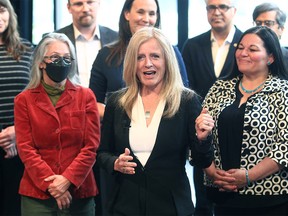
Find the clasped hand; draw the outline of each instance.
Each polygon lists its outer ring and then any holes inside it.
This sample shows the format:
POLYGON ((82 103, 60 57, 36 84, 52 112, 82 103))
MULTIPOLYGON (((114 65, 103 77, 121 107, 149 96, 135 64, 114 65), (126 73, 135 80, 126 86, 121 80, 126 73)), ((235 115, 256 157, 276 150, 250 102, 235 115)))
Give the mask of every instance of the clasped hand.
POLYGON ((116 160, 114 164, 114 170, 118 171, 125 174, 135 174, 135 167, 138 165, 134 162, 128 162, 134 159, 133 158, 130 154, 130 150, 127 148, 125 148, 125 152, 119 156, 116 160))
POLYGON ((70 187, 71 183, 68 179, 61 175, 52 175, 45 179, 45 181, 52 181, 52 182, 48 187, 48 191, 52 197, 53 196, 56 199, 58 207, 58 208, 62 210, 63 209, 69 208, 72 201, 72 197, 68 189, 70 187))
POLYGON ((2 132, 0 132, 0 146, 6 153, 5 158, 12 158, 16 156, 17 155, 17 151, 15 139, 15 129, 13 125, 2 130, 2 132))

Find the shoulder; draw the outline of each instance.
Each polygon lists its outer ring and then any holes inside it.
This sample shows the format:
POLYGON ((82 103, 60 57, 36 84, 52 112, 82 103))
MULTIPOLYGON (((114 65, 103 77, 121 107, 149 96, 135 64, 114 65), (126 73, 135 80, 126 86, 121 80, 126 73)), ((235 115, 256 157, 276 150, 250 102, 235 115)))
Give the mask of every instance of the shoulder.
POLYGON ((71 24, 69 25, 68 25, 55 31, 57 33, 64 33, 64 34, 68 32, 75 31, 73 29, 73 25, 71 24))
POLYGON ((197 47, 198 46, 202 46, 202 44, 206 44, 210 42, 211 30, 208 31, 194 37, 188 39, 185 43, 183 47, 185 48, 193 46, 197 47))

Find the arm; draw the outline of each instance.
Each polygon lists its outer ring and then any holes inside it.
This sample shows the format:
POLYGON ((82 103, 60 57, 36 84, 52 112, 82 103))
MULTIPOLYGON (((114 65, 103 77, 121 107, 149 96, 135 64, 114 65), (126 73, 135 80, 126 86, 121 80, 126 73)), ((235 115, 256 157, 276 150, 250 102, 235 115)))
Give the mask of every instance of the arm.
POLYGON ((180 71, 180 72, 182 79, 183 84, 185 87, 189 87, 189 83, 187 75, 186 67, 185 67, 183 59, 181 54, 178 48, 179 47, 173 46, 175 52, 176 58, 177 58, 180 71))
POLYGON ((21 95, 16 96, 15 101, 14 114, 15 112, 15 126, 16 142, 19 155, 21 159, 25 166, 25 170, 37 188, 38 188, 44 192, 48 189, 49 183, 43 180, 49 176, 54 175, 54 173, 50 167, 42 158, 37 149, 33 140, 32 131, 32 126, 30 116, 27 99, 24 94, 19 94, 21 95))

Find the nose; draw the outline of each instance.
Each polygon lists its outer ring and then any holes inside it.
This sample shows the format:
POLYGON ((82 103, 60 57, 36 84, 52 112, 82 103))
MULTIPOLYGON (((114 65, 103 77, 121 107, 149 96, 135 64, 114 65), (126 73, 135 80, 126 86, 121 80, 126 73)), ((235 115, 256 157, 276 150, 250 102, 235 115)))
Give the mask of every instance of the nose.
POLYGON ((145 67, 147 68, 151 68, 153 65, 151 60, 149 59, 151 58, 146 58, 145 67))
POLYGON ((149 22, 150 17, 149 14, 145 13, 142 17, 142 21, 146 23, 150 23, 149 22))

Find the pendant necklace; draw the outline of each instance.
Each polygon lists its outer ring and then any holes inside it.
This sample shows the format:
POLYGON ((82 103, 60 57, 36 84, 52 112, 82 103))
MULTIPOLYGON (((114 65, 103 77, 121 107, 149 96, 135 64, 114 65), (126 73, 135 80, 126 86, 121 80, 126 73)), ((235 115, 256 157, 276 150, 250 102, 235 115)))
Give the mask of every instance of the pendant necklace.
POLYGON ((150 117, 150 111, 145 111, 145 119, 149 119, 150 117))
POLYGON ((245 89, 242 83, 242 80, 240 80, 240 86, 243 91, 248 94, 251 94, 256 92, 264 85, 265 81, 259 85, 259 86, 254 89, 250 90, 245 89))

